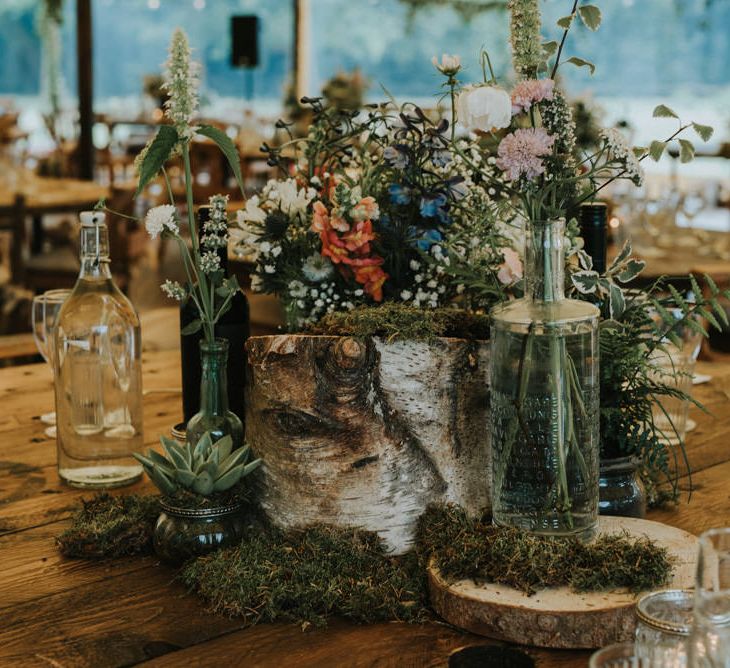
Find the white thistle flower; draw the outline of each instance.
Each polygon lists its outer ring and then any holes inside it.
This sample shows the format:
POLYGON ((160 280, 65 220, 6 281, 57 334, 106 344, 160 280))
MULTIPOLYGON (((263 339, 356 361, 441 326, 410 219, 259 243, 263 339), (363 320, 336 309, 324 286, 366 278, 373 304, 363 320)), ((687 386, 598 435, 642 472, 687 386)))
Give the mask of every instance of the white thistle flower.
POLYGON ((180 137, 187 140, 191 138, 194 131, 190 124, 198 109, 199 64, 191 60, 191 51, 186 34, 182 29, 176 29, 171 40, 169 50, 169 56, 164 66, 164 79, 163 88, 167 91, 169 98, 165 103, 166 113, 169 119, 173 122, 180 137))
POLYGON ((167 204, 154 207, 148 211, 145 220, 145 228, 152 239, 154 239, 166 229, 174 234, 178 234, 179 230, 176 218, 176 209, 174 205, 167 204))
POLYGON ((169 298, 182 302, 186 295, 185 289, 176 281, 166 280, 160 287, 164 294, 169 298))
POLYGON ((318 254, 314 254, 306 259, 302 266, 302 272, 307 279, 314 282, 318 282, 330 277, 333 274, 334 268, 332 263, 329 259, 318 254))

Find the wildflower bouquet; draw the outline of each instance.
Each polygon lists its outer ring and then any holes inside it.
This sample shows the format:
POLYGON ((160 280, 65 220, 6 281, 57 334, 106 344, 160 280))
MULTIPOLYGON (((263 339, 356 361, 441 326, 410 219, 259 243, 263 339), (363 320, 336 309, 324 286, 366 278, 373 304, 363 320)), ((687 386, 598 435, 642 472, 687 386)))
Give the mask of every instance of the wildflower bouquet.
MULTIPOLYGON (((520 278, 513 250, 498 223, 504 200, 495 161, 483 161, 476 142, 470 138, 456 139, 449 119, 433 119, 412 103, 398 106, 393 102, 370 106, 366 112, 344 111, 324 106, 320 99, 305 98, 314 119, 306 138, 291 140, 278 148, 264 146, 271 164, 283 167, 284 178, 270 181, 259 195, 250 198, 238 215, 239 229, 232 232, 239 252, 254 260, 253 290, 277 294, 283 300, 291 330, 315 323, 326 314, 389 301, 421 308, 433 308, 455 304, 470 308, 485 308, 503 297, 504 286, 520 278), (493 173, 494 186, 475 178, 472 165, 493 173), (466 289, 469 277, 478 275, 481 288, 477 296, 466 289)), ((285 130, 289 126, 280 120, 277 126, 285 130)))
POLYGON ((151 180, 162 174, 167 187, 170 203, 150 209, 145 218, 146 229, 152 238, 162 235, 178 242, 188 280, 185 286, 167 279, 161 287, 167 296, 181 302, 189 297, 197 307, 198 317, 183 330, 183 334, 192 334, 202 329, 204 340, 211 344, 214 340, 215 324, 230 307, 232 298, 239 289, 236 278, 226 279, 221 266, 220 251, 228 247, 227 197, 216 195, 210 198, 210 218, 205 222, 199 238, 194 216, 190 154, 190 143, 196 135, 208 138, 218 145, 228 161, 243 193, 239 158, 234 145, 225 133, 212 126, 196 126, 193 122, 198 109, 198 64, 192 60, 187 38, 183 31, 176 29, 171 41, 168 60, 165 66, 163 89, 170 95, 165 104, 166 115, 170 124, 160 126, 156 135, 141 152, 136 161, 139 179, 136 195, 140 193, 151 180), (165 167, 168 160, 180 156, 184 165, 187 220, 192 246, 190 250, 181 234, 179 215, 165 167))
MULTIPOLYGON (((654 141, 647 147, 630 147, 617 129, 601 130, 599 145, 591 154, 576 158, 575 127, 570 108, 556 82, 571 27, 578 20, 591 30, 597 30, 602 19, 599 7, 573 0, 570 14, 560 19, 561 41, 543 42, 538 0, 509 0, 513 62, 518 79, 509 93, 498 84, 486 52, 482 56, 483 83, 461 87, 453 75, 447 80, 457 119, 466 129, 491 135, 491 154, 500 173, 499 185, 514 216, 525 222, 525 261, 529 265, 524 298, 492 309, 492 348, 491 369, 493 480, 493 513, 494 521, 541 533, 589 536, 595 528, 598 499, 599 412, 598 341, 599 307, 564 298, 564 222, 569 219, 567 253, 577 256, 577 271, 571 273, 572 283, 583 290, 594 278, 590 258, 580 250, 574 219, 580 204, 589 200, 617 178, 640 184, 643 178, 641 163, 648 156, 658 161, 670 141, 678 140, 683 162, 693 158, 693 143, 679 135, 691 127, 705 141, 713 129, 693 123, 683 124, 664 141, 654 141)), ((618 318, 625 305, 619 285, 607 285, 606 312, 609 318, 618 318)), ((644 267, 640 262, 623 262, 616 277, 619 282, 631 281, 644 267)), ((486 172, 467 155, 461 155, 469 168, 485 182, 496 185, 493 172, 486 172)), ((573 55, 565 63, 594 70, 593 64, 573 55)), ((653 115, 678 119, 672 110, 660 104, 653 115)))

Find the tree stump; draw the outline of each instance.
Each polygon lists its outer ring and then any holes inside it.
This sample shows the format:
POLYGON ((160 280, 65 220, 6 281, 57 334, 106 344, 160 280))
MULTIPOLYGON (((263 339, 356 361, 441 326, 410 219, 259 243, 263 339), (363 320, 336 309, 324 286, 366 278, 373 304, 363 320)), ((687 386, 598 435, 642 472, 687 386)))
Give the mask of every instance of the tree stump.
POLYGON ((394 554, 405 552, 412 543, 417 519, 431 502, 455 502, 475 514, 489 505, 488 368, 489 347, 487 343, 443 338, 431 342, 399 341, 390 343, 376 338, 360 339, 332 336, 280 335, 252 337, 247 342, 248 360, 246 437, 257 456, 263 458, 259 489, 263 509, 275 524, 285 527, 301 527, 319 522, 376 531, 394 554))

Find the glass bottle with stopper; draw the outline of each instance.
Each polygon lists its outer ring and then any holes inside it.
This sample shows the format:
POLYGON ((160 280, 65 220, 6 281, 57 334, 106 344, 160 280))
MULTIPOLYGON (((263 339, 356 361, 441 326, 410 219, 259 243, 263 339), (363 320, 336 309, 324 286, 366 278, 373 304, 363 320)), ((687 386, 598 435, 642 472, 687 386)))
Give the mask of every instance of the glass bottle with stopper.
POLYGON ((110 269, 109 242, 104 213, 96 211, 81 212, 81 268, 77 282, 58 315, 54 341, 55 395, 56 400, 58 467, 60 477, 69 484, 80 487, 116 487, 134 482, 141 476, 142 468, 130 455, 143 448, 142 411, 141 341, 139 318, 131 302, 115 285, 110 269))

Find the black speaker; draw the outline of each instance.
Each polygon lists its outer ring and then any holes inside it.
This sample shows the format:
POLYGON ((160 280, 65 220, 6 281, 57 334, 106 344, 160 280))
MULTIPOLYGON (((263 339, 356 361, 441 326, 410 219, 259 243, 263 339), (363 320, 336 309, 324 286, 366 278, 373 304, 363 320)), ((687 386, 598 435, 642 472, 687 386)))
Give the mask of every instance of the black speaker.
POLYGON ((258 43, 258 32, 259 26, 258 17, 253 15, 247 15, 243 16, 231 16, 231 65, 234 67, 254 67, 259 64, 258 43))

